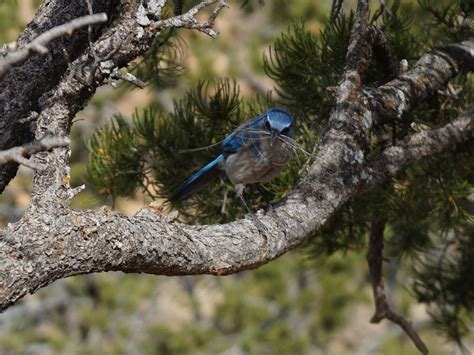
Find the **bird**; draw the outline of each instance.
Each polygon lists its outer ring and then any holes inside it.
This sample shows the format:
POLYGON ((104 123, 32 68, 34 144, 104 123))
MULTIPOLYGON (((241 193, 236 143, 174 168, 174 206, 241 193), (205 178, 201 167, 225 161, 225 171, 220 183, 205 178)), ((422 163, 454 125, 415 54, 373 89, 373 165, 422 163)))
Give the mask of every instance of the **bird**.
POLYGON ((215 159, 206 165, 182 183, 171 196, 170 201, 179 203, 205 187, 216 178, 226 175, 235 187, 236 194, 242 201, 249 212, 250 211, 243 197, 243 192, 246 185, 258 183, 268 182, 279 174, 290 160, 293 152, 291 143, 294 137, 294 120, 290 113, 284 109, 275 107, 269 109, 264 113, 238 127, 222 141, 220 152, 215 159))

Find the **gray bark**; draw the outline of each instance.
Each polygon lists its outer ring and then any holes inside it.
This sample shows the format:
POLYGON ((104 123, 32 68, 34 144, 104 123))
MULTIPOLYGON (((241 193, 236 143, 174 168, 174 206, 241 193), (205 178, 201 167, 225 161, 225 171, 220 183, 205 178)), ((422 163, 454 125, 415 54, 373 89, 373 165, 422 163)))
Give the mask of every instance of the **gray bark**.
MULTIPOLYGON (((20 121, 30 115, 30 111, 36 112, 40 110, 38 99, 58 84, 59 80, 68 68, 68 56, 70 61, 75 59, 88 47, 88 30, 84 29, 75 33, 69 38, 61 38, 54 41, 48 46, 49 52, 48 56, 35 55, 20 66, 13 68, 0 83, 0 151, 30 142, 34 136, 29 123, 20 121)), ((40 34, 54 27, 88 14, 86 1, 82 0, 63 1, 59 0, 51 0, 43 2, 35 17, 20 35, 17 40, 17 45, 21 48, 30 42, 40 34)), ((98 0, 93 2, 94 13, 103 12, 107 13, 110 19, 113 19, 119 2, 114 0, 98 0)), ((17 173, 18 164, 10 163, 0 167, 0 193, 17 173)), ((95 26, 91 38, 96 39, 104 26, 95 26)))
MULTIPOLYGON (((93 211, 74 211, 68 207, 72 192, 68 182, 68 148, 59 148, 35 155, 35 161, 47 168, 35 173, 30 206, 22 218, 0 232, 0 309, 4 310, 28 293, 32 293, 58 279, 74 275, 96 272, 117 271, 168 275, 227 274, 258 267, 295 248, 314 236, 343 205, 402 172, 411 164, 425 157, 455 148, 460 144, 471 140, 474 129, 474 109, 470 109, 462 116, 444 127, 416 134, 382 152, 377 161, 365 161, 370 130, 374 125, 389 122, 396 116, 410 112, 416 102, 423 99, 431 92, 441 89, 458 73, 472 69, 474 62, 474 37, 455 45, 456 50, 438 49, 425 54, 413 69, 383 86, 371 91, 365 90, 361 79, 372 52, 370 44, 372 31, 367 30, 367 3, 359 1, 346 67, 336 94, 336 103, 317 155, 306 176, 282 204, 266 212, 260 211, 255 215, 267 229, 257 228, 250 217, 222 225, 186 225, 174 222, 172 217, 162 215, 152 208, 145 208, 130 218, 105 209, 93 211), (387 107, 387 102, 405 103, 392 113, 387 107)), ((44 94, 38 105, 40 112, 36 134, 38 140, 47 132, 60 136, 68 136, 72 118, 89 101, 97 87, 105 83, 112 70, 100 70, 100 62, 111 62, 113 68, 120 68, 145 52, 156 34, 167 26, 195 28, 213 36, 212 22, 196 23, 193 18, 197 11, 187 13, 169 20, 144 24, 138 15, 138 3, 124 0, 121 15, 115 26, 107 30, 95 40, 91 48, 83 50, 64 72, 57 84, 44 94)))

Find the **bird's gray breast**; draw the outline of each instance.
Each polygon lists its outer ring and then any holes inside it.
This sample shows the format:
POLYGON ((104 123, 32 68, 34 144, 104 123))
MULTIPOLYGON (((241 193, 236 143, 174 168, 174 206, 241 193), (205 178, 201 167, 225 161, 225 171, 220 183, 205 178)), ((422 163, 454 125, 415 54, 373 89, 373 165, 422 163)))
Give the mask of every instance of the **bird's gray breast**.
POLYGON ((266 182, 277 176, 283 169, 286 164, 290 159, 292 154, 292 150, 288 144, 279 139, 273 141, 269 136, 261 139, 252 141, 242 147, 234 154, 228 156, 224 163, 224 168, 229 178, 233 184, 248 184, 260 182, 266 182))

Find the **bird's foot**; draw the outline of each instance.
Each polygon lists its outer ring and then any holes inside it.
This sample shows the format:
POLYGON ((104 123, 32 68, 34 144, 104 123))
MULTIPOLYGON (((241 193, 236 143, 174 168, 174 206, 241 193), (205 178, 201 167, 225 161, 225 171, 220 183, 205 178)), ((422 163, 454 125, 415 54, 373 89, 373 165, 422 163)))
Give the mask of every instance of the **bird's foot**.
POLYGON ((268 232, 268 228, 261 222, 255 214, 252 214, 250 215, 254 223, 260 234, 264 236, 265 240, 265 242, 267 241, 267 237, 266 236, 268 232))
POLYGON ((237 184, 235 187, 237 196, 241 201, 249 214, 255 225, 259 231, 259 233, 263 235, 266 242, 266 235, 268 231, 266 227, 250 209, 248 205, 243 196, 243 191, 245 186, 242 184, 237 184))

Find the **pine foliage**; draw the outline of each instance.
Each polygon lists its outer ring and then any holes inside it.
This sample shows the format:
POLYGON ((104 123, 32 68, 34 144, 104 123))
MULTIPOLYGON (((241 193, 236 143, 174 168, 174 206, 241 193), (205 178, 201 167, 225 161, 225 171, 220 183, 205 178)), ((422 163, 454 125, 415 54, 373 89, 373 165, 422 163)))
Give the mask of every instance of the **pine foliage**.
POLYGON ((180 65, 183 55, 183 39, 179 36, 177 31, 173 29, 169 29, 160 34, 152 44, 142 61, 135 67, 134 74, 146 83, 151 84, 160 89, 174 86, 179 77, 183 72, 184 68, 180 65))

